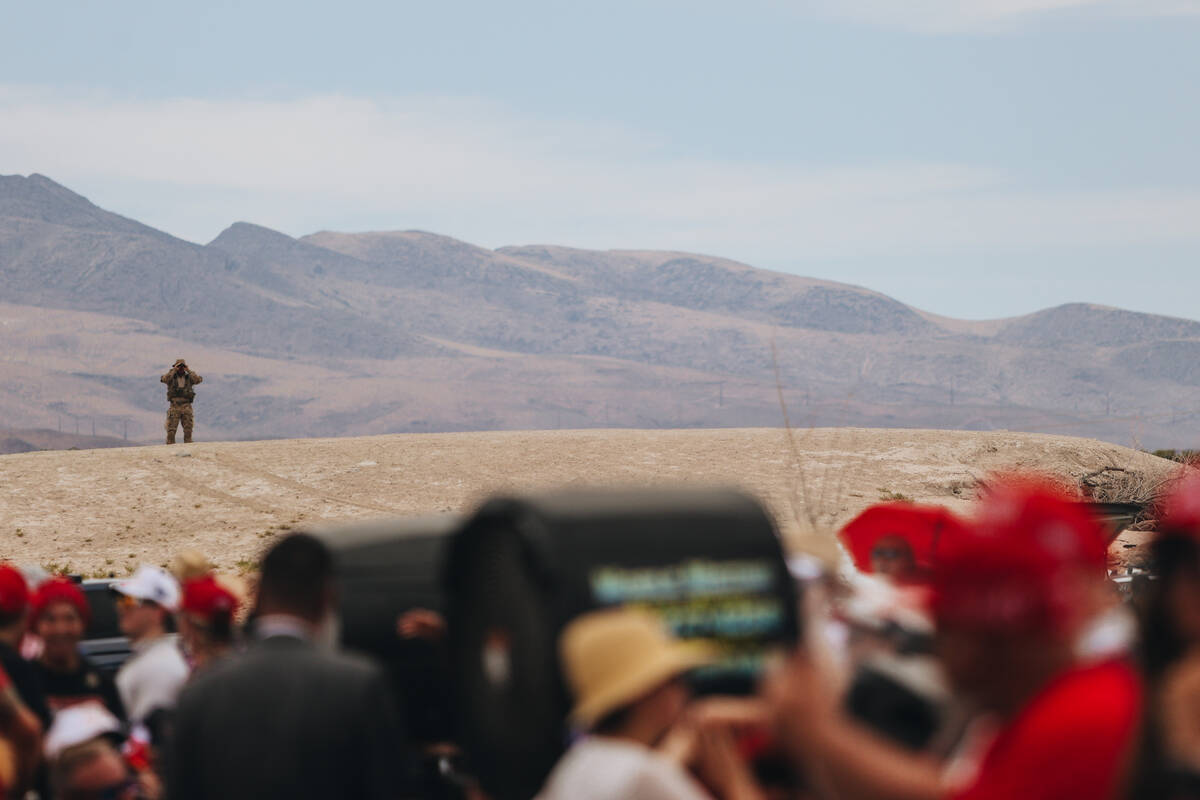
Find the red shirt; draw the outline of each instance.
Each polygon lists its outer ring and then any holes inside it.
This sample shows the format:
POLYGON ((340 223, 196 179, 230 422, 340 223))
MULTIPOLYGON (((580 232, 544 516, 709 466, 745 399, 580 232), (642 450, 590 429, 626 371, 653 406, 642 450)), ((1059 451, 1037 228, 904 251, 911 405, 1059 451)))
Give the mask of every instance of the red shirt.
POLYGON ((1002 729, 984 757, 974 784, 954 797, 958 800, 1107 800, 1116 796, 1125 778, 1133 750, 1142 708, 1142 689, 1139 677, 1128 663, 1121 659, 1070 669, 1052 680, 1002 729))

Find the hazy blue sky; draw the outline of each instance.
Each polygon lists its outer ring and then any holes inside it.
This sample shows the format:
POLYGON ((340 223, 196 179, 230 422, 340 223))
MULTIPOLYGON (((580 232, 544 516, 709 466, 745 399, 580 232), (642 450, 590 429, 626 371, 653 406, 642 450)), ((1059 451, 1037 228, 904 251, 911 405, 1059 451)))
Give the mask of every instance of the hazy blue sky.
POLYGON ((0 173, 45 173, 105 207, 202 243, 236 220, 254 221, 296 236, 318 230, 427 229, 490 246, 547 242, 577 246, 682 249, 727 256, 761 266, 866 285, 937 313, 976 318, 1013 315, 1068 301, 1088 301, 1195 318, 1200 310, 1200 0, 819 0, 512 2, 78 2, 0 0, 6 31, 0 54, 0 173))

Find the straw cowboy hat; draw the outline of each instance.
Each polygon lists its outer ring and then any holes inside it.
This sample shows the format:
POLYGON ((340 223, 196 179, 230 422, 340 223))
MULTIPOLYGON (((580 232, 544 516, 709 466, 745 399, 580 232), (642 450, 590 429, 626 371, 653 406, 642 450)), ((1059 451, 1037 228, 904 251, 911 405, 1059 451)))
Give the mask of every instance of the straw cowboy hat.
POLYGON ((637 700, 663 684, 692 669, 710 662, 712 657, 704 650, 672 639, 657 617, 647 612, 623 609, 594 612, 581 616, 568 625, 561 637, 560 652, 565 672, 576 703, 570 715, 571 721, 579 726, 590 727, 608 714, 637 700))

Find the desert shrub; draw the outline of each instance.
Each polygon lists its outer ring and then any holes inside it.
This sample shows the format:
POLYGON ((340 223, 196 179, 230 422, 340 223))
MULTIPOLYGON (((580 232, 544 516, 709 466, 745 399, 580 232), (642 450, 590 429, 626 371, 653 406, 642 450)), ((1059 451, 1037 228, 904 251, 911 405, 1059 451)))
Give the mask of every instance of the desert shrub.
POLYGON ((1152 454, 1158 457, 1186 464, 1195 464, 1200 461, 1200 450, 1188 449, 1160 449, 1152 451, 1152 454))

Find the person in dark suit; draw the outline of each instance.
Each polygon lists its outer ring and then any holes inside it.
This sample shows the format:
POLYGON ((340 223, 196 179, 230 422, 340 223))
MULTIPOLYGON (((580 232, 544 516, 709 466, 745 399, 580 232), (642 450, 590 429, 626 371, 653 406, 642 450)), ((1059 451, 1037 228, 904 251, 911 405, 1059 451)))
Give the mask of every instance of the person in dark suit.
POLYGON ((400 751, 397 719, 383 672, 372 663, 336 653, 320 641, 334 615, 333 558, 324 544, 310 535, 297 532, 277 543, 263 559, 255 612, 254 641, 244 654, 229 658, 197 675, 180 696, 167 755, 168 797, 178 800, 214 798, 255 800, 321 798, 384 798, 398 795, 400 751))

